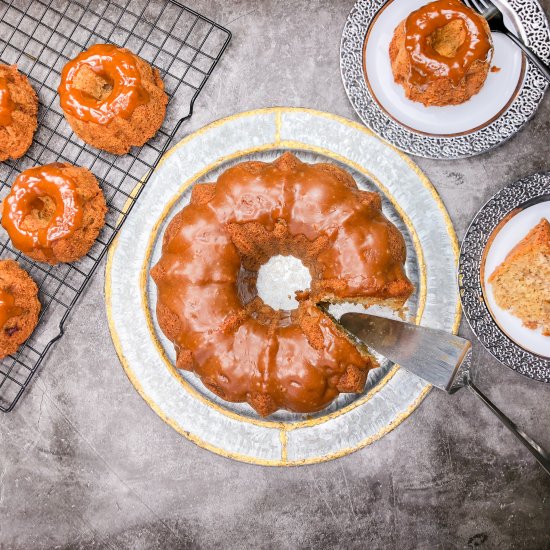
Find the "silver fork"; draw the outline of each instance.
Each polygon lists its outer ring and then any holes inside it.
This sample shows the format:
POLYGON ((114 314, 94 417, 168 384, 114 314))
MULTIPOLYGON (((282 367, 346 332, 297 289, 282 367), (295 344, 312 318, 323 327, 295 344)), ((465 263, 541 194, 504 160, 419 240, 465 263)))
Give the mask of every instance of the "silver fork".
POLYGON ((463 3, 478 13, 487 20, 490 28, 493 32, 499 32, 504 34, 513 41, 516 45, 522 49, 525 54, 543 74, 546 80, 550 82, 550 67, 539 57, 518 37, 507 28, 504 22, 503 14, 497 6, 490 0, 463 0, 463 3))

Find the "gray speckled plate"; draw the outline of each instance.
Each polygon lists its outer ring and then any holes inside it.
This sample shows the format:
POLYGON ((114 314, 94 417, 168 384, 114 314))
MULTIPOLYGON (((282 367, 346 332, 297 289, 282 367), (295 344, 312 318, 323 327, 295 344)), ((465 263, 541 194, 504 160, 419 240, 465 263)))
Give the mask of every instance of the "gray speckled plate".
MULTIPOLYGON (((490 73, 480 92, 461 105, 441 107, 425 107, 406 98, 401 87, 394 82, 389 58, 388 47, 396 25, 413 10, 430 0, 357 0, 346 21, 341 41, 340 60, 342 79, 350 101, 363 122, 384 139, 404 151, 427 158, 446 159, 465 157, 479 154, 498 146, 518 132, 535 113, 549 84, 533 64, 526 62, 519 49, 503 34, 493 33, 494 53, 492 63, 500 70, 490 73)), ((537 0, 494 0, 503 12, 509 28, 519 36, 548 64, 550 58, 550 30, 546 16, 537 0)))
POLYGON ((109 322, 114 343, 128 377, 148 404, 174 429, 199 445, 227 457, 262 465, 295 465, 317 462, 345 455, 376 440, 399 424, 416 408, 430 388, 422 380, 387 361, 370 373, 364 394, 343 394, 327 409, 310 416, 279 412, 266 419, 259 418, 248 405, 224 402, 206 389, 192 373, 175 371, 173 348, 159 330, 155 317, 156 288, 150 279, 149 270, 160 254, 160 243, 165 226, 176 212, 188 203, 190 190, 194 183, 212 181, 230 165, 248 159, 271 160, 286 150, 292 150, 306 162, 327 161, 340 164, 352 173, 361 188, 375 189, 382 194, 384 212, 404 233, 408 251, 407 271, 417 290, 407 305, 409 318, 430 326, 456 332, 460 316, 455 275, 459 247, 447 213, 432 185, 410 160, 359 124, 328 114, 304 109, 274 108, 243 113, 216 122, 187 137, 169 152, 156 170, 110 251, 106 277, 106 294, 109 322))

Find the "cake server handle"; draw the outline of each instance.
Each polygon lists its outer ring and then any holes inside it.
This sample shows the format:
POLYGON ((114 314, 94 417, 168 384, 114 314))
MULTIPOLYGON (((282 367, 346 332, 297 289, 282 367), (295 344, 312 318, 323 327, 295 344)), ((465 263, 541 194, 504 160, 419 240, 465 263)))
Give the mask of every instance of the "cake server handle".
POLYGON ((468 387, 497 417, 528 450, 535 458, 546 472, 550 476, 550 456, 531 438, 527 434, 517 427, 515 423, 510 420, 472 381, 468 371, 464 377, 464 385, 468 387))

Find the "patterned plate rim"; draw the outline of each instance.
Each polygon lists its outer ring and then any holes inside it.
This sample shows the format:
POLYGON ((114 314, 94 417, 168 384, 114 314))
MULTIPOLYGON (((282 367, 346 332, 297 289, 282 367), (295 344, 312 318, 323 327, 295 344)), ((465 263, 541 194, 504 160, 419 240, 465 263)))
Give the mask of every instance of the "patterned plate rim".
MULTIPOLYGON (((474 156, 485 152, 498 146, 512 137, 534 116, 548 86, 548 82, 531 62, 527 63, 524 79, 520 91, 504 113, 490 124, 472 132, 456 136, 429 136, 412 130, 394 120, 382 109, 372 95, 366 83, 363 68, 363 48, 368 29, 378 12, 389 0, 358 0, 349 14, 344 27, 341 42, 340 57, 341 75, 346 92, 353 107, 363 122, 381 137, 403 151, 422 157, 437 159, 453 159, 474 156)), ((527 42, 538 55, 548 63, 550 59, 550 25, 538 0, 506 0, 507 4, 521 22, 527 42)))
POLYGON ((529 201, 545 195, 550 195, 550 171, 528 176, 505 187, 496 193, 478 212, 469 226, 461 246, 458 273, 458 281, 461 301, 465 316, 473 332, 488 351, 501 363, 521 374, 537 381, 550 383, 550 360, 528 351, 509 338, 500 328, 493 318, 485 301, 481 281, 481 265, 486 246, 494 230, 503 219, 514 210, 529 201))

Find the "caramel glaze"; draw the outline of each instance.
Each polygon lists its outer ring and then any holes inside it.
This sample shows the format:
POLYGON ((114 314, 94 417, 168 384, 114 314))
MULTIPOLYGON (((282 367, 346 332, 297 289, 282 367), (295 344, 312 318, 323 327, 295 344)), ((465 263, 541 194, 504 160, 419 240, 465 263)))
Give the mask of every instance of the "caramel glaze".
POLYGON ((176 347, 178 368, 195 371, 207 387, 227 401, 247 401, 263 416, 282 408, 301 413, 317 411, 325 407, 341 392, 362 392, 368 370, 377 365, 369 355, 358 350, 314 304, 326 298, 338 299, 374 296, 380 299, 397 298, 403 304, 413 289, 404 272, 405 248, 401 233, 382 215, 379 195, 360 191, 349 174, 334 166, 326 164, 308 165, 287 153, 273 163, 247 162, 234 166, 222 174, 216 184, 195 185, 190 204, 175 216, 165 232, 162 255, 152 274, 158 288, 157 314, 161 328, 176 347), (239 293, 239 274, 242 266, 253 271, 275 254, 294 254, 310 268, 314 282, 311 293, 300 293, 298 309, 291 312, 274 311, 258 297, 245 304, 239 293))
POLYGON ((8 320, 19 315, 23 312, 22 308, 15 306, 15 299, 13 295, 6 290, 0 289, 0 329, 5 325, 8 320))
POLYGON ((4 77, 0 77, 0 126, 9 126, 12 122, 12 114, 15 108, 15 105, 11 98, 8 86, 8 80, 4 77))
POLYGON ((62 171, 64 164, 54 163, 29 169, 21 173, 15 181, 8 196, 3 203, 1 223, 8 233, 15 247, 24 252, 37 248, 47 251, 54 240, 66 237, 74 232, 82 224, 82 208, 80 199, 77 193, 75 182, 62 171), (40 220, 40 213, 45 206, 45 201, 53 203, 53 210, 45 221, 40 220))
POLYGON ((457 0, 436 0, 412 12, 407 18, 405 24, 405 47, 412 60, 409 78, 412 83, 418 85, 423 85, 437 77, 447 77, 456 85, 460 82, 472 64, 477 60, 486 60, 492 48, 491 38, 481 17, 472 10, 457 0), (447 57, 440 54, 430 45, 430 38, 434 32, 456 19, 462 20, 466 34, 466 38, 453 57, 447 57))
POLYGON ((104 125, 108 123, 115 117, 129 118, 137 107, 149 101, 149 93, 141 86, 141 78, 134 54, 126 49, 107 44, 96 44, 80 54, 64 66, 61 76, 61 83, 58 89, 62 110, 80 120, 104 125), (74 80, 79 71, 85 64, 109 85, 112 89, 106 98, 98 99, 74 86, 74 80))

